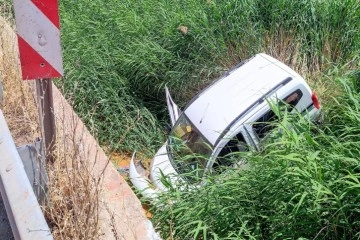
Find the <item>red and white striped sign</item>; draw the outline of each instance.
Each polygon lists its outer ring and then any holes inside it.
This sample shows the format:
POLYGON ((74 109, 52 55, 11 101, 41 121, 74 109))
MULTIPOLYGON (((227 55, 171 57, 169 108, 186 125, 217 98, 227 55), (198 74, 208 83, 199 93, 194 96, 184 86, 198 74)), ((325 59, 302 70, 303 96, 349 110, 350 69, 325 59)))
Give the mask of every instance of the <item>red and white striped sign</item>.
POLYGON ((14 6, 18 39, 23 80, 35 79, 39 79, 59 77, 63 76, 63 69, 61 53, 60 36, 60 28, 58 10, 58 0, 14 0, 14 6))

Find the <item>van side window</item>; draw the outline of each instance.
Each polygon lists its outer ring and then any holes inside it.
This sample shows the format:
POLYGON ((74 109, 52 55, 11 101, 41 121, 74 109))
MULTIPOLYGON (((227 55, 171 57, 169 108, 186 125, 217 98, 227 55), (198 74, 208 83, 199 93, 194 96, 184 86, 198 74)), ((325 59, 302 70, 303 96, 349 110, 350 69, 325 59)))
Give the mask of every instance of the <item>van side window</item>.
MULTIPOLYGON (((278 117, 270 108, 270 110, 258 119, 257 119, 253 125, 253 128, 256 133, 260 139, 263 139, 274 127, 271 123, 276 121, 277 119, 278 121, 278 117)), ((280 108, 281 107, 285 104, 284 103, 288 104, 287 112, 291 112, 298 103, 303 95, 302 91, 298 88, 297 90, 286 96, 283 100, 278 103, 280 108)))
POLYGON ((275 121, 278 120, 278 116, 270 109, 270 110, 258 119, 257 119, 253 125, 253 128, 256 133, 260 139, 264 138, 268 133, 268 132, 274 128, 274 125, 270 124, 275 121))
POLYGON ((293 109, 297 104, 300 100, 303 95, 302 91, 299 89, 297 89, 297 90, 290 94, 282 100, 286 103, 290 105, 289 106, 292 108, 287 110, 289 110, 289 111, 293 109))
POLYGON ((240 152, 245 152, 249 151, 248 145, 247 144, 241 132, 240 132, 225 145, 220 152, 213 165, 213 167, 218 173, 222 171, 222 167, 226 166, 230 166, 235 163, 238 159, 239 158, 231 153, 240 152))

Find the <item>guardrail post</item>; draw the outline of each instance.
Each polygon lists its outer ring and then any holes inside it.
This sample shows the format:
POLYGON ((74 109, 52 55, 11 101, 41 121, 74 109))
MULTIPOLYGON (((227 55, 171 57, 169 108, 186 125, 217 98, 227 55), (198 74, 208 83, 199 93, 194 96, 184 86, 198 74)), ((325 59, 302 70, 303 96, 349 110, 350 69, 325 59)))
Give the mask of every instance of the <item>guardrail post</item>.
POLYGON ((41 128, 45 144, 46 159, 51 162, 53 162, 55 158, 54 154, 55 148, 56 133, 56 129, 53 103, 52 88, 52 83, 51 79, 41 79, 36 82, 37 98, 39 115, 40 123, 41 128))

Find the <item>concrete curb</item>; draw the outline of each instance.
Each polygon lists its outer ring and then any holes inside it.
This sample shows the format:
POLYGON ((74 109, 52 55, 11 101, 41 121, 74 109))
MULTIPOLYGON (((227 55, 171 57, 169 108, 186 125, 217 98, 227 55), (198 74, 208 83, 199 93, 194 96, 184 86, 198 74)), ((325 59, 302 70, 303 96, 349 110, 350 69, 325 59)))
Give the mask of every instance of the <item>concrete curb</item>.
POLYGON ((57 88, 53 85, 54 110, 57 126, 62 125, 64 129, 62 130, 66 137, 72 139, 79 144, 81 159, 87 159, 90 166, 92 165, 91 172, 95 178, 101 177, 102 183, 102 188, 100 192, 100 203, 99 218, 101 233, 101 239, 109 240, 114 239, 136 240, 161 239, 153 228, 152 224, 146 217, 140 202, 125 180, 120 176, 113 164, 107 157, 96 141, 76 114, 57 88))

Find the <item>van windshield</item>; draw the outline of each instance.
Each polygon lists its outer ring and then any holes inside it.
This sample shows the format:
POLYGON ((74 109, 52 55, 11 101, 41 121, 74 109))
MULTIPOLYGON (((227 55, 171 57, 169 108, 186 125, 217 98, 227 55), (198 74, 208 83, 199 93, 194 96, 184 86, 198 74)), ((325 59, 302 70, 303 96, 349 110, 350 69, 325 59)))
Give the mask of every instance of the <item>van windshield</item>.
POLYGON ((184 177, 190 180, 196 181, 194 180, 201 178, 203 174, 208 160, 212 152, 212 149, 210 145, 189 120, 184 113, 179 117, 179 118, 173 128, 168 140, 167 148, 170 161, 175 169, 180 173, 184 173, 184 177))

